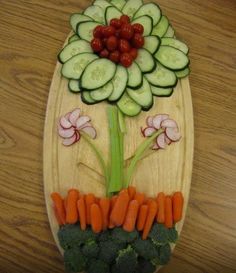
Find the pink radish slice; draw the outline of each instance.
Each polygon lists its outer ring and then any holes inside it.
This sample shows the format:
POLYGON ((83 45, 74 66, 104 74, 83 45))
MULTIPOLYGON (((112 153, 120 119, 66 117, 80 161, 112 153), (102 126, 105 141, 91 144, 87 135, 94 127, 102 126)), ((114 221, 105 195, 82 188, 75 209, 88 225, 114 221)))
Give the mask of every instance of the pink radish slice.
POLYGON ((86 125, 84 124, 90 121, 90 117, 86 116, 83 116, 79 117, 79 118, 76 122, 76 126, 78 130, 80 130, 82 126, 86 125))
POLYGON ((166 146, 165 137, 165 133, 160 134, 157 138, 157 145, 162 149, 164 149, 166 146))
POLYGON ((76 141, 79 141, 81 136, 80 135, 80 134, 77 130, 76 133, 76 141))
POLYGON ((86 122, 84 125, 80 126, 79 130, 83 129, 85 127, 91 127, 92 126, 90 122, 86 122))
POLYGON ((166 119, 168 119, 169 115, 165 114, 159 114, 161 115, 156 115, 153 119, 153 125, 156 129, 160 129, 162 121, 166 119))
POLYGON ((70 138, 75 134, 75 130, 74 128, 70 128, 68 129, 59 129, 58 132, 59 136, 63 138, 70 138))
POLYGON ((62 143, 64 146, 69 146, 73 144, 77 141, 77 134, 76 133, 70 138, 64 139, 62 143))
POLYGON ((150 116, 146 118, 146 123, 148 127, 153 127, 153 118, 154 117, 150 116))
POLYGON ((143 134, 146 138, 147 137, 151 136, 155 131, 156 133, 156 129, 152 127, 147 127, 143 130, 143 134))
POLYGON ((158 143, 154 143, 153 147, 151 148, 154 150, 158 150, 160 147, 156 144, 158 143))
POLYGON ((62 116, 60 120, 60 124, 64 129, 68 129, 72 127, 72 125, 63 115, 63 118, 62 116))
POLYGON ((181 134, 179 132, 177 128, 171 128, 167 127, 165 132, 167 137, 172 141, 176 142, 177 141, 181 138, 181 134))
POLYGON ((71 114, 70 113, 69 120, 73 126, 76 126, 76 123, 78 119, 80 116, 80 112, 81 112, 79 108, 75 109, 71 114))
POLYGON ((167 120, 163 120, 161 123, 161 127, 164 128, 170 127, 171 128, 178 128, 178 126, 176 122, 172 119, 165 119, 167 120))
POLYGON ((63 116, 69 121, 69 118, 71 114, 71 112, 69 112, 63 116))
POLYGON ((172 141, 165 135, 165 141, 167 145, 170 145, 172 141))
POLYGON ((96 131, 93 127, 89 126, 88 127, 84 127, 84 128, 80 130, 87 134, 92 138, 95 139, 96 137, 96 131))

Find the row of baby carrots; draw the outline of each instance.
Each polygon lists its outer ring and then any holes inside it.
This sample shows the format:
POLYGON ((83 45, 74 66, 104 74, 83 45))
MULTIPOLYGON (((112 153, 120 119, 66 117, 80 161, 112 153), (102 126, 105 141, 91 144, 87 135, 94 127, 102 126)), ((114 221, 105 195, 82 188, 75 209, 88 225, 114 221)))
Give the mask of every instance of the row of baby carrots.
POLYGON ((142 238, 146 239, 152 226, 155 221, 164 224, 167 228, 171 228, 176 223, 182 219, 183 204, 184 202, 183 196, 181 192, 175 192, 172 196, 166 195, 162 192, 158 194, 156 198, 146 198, 144 193, 137 192, 135 187, 131 186, 110 198, 98 198, 93 194, 82 195, 78 190, 74 189, 69 190, 67 196, 64 200, 59 193, 55 192, 51 194, 54 205, 55 216, 56 216, 59 225, 80 223, 81 229, 85 230, 88 225, 91 225, 92 229, 96 234, 108 228, 111 228, 121 226, 128 232, 132 232, 136 227, 138 231, 143 232, 142 238))

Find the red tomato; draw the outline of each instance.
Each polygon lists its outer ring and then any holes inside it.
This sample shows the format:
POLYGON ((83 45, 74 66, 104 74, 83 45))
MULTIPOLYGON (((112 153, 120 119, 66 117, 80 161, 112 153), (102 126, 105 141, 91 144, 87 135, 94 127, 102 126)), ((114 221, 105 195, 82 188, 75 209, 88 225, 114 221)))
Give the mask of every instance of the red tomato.
POLYGON ((121 24, 129 24, 130 23, 130 19, 129 16, 125 15, 122 15, 120 18, 121 24))
POLYGON ((115 34, 116 30, 113 26, 106 26, 104 27, 103 28, 103 32, 102 30, 103 36, 103 37, 107 37, 107 38, 115 34))
POLYGON ((120 39, 119 44, 119 49, 121 53, 128 52, 130 51, 130 45, 128 41, 123 39, 120 39))
POLYGON ((136 23, 132 25, 132 27, 135 33, 143 34, 144 30, 144 29, 143 25, 139 24, 140 23, 136 23))
POLYGON ((107 49, 103 49, 100 53, 99 56, 102 58, 108 58, 109 54, 109 51, 107 49))
POLYGON ((123 38, 127 40, 129 40, 133 37, 134 31, 131 25, 129 24, 123 24, 121 28, 120 34, 121 38, 123 38))
POLYGON ((140 34, 136 33, 133 38, 132 40, 132 44, 135 48, 139 48, 143 47, 144 43, 144 37, 140 34))
POLYGON ((135 60, 137 58, 138 52, 136 48, 132 48, 129 53, 133 60, 135 60))
POLYGON ((91 42, 91 46, 94 52, 99 52, 103 49, 103 45, 102 40, 98 38, 94 38, 91 42))
POLYGON ((117 49, 116 51, 111 52, 109 56, 109 59, 114 62, 117 63, 119 62, 120 58, 120 53, 117 49))
POLYGON ((112 26, 116 28, 117 29, 119 29, 121 26, 121 21, 118 19, 115 18, 110 21, 110 26, 112 26))
POLYGON ((118 44, 118 40, 116 36, 112 35, 114 36, 111 36, 107 39, 106 44, 106 48, 110 51, 112 52, 113 51, 117 48, 118 44))
POLYGON ((99 25, 98 26, 97 25, 93 31, 93 36, 96 38, 102 38, 103 34, 102 36, 103 26, 99 25))
POLYGON ((120 57, 120 63, 125 67, 129 67, 132 63, 133 59, 132 61, 132 58, 129 53, 122 53, 120 57))
POLYGON ((117 38, 120 38, 120 35, 121 29, 117 29, 115 35, 117 38))

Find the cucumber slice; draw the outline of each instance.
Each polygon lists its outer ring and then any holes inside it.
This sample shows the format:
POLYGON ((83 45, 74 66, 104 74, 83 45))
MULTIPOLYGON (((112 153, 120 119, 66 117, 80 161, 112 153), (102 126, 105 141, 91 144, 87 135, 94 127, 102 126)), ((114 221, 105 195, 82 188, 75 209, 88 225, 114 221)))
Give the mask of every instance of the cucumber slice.
POLYGON ((93 19, 91 18, 90 17, 83 14, 75 13, 76 14, 72 14, 70 18, 70 22, 71 26, 74 31, 75 32, 76 32, 76 28, 78 23, 84 22, 86 21, 90 21, 93 19))
POLYGON ((78 93, 81 91, 79 85, 79 81, 77 80, 69 80, 68 85, 68 87, 71 92, 78 93))
POLYGON ((160 21, 162 14, 161 16, 161 11, 158 5, 153 3, 149 3, 142 5, 137 11, 134 15, 134 18, 137 18, 141 16, 146 15, 150 16, 153 20, 153 26, 154 26, 160 21))
POLYGON ((76 55, 68 60, 67 62, 63 64, 61 72, 64 77, 71 79, 79 79, 84 70, 89 63, 96 59, 98 59, 98 56, 94 54, 90 53, 83 53, 76 55))
POLYGON ((179 78, 183 78, 189 75, 190 74, 190 70, 189 67, 185 68, 184 70, 176 71, 175 73, 177 77, 177 78, 181 79, 179 78))
POLYGON ((64 47, 61 51, 58 56, 59 61, 62 63, 64 63, 72 57, 78 54, 83 53, 91 53, 93 52, 90 45, 87 41, 81 40, 76 41, 72 42, 64 47))
POLYGON ((95 0, 93 3, 93 5, 98 6, 104 10, 104 12, 106 8, 110 6, 112 6, 108 1, 104 0, 95 0))
POLYGON ((162 88, 151 85, 151 91, 153 95, 160 97, 170 97, 172 94, 174 89, 172 88, 162 88))
POLYGON ((138 55, 134 62, 136 62, 143 73, 147 73, 153 71, 155 69, 156 63, 152 55, 145 49, 139 49, 138 51, 138 55))
POLYGON ((144 43, 145 41, 143 48, 147 49, 151 54, 155 54, 159 48, 159 47, 161 43, 161 39, 157 36, 147 36, 145 37, 144 38, 144 43))
POLYGON ((79 36, 75 34, 71 36, 68 40, 69 43, 71 43, 75 41, 79 40, 79 36))
POLYGON ((89 42, 93 39, 93 31, 96 26, 100 25, 100 23, 91 21, 86 21, 88 22, 83 22, 78 24, 77 27, 77 33, 80 38, 89 42))
POLYGON ((90 6, 85 10, 83 14, 88 16, 92 18, 93 20, 94 18, 94 21, 104 24, 105 23, 105 19, 104 15, 105 11, 100 7, 95 5, 96 6, 90 6))
POLYGON ((167 30, 169 26, 169 22, 166 16, 162 16, 160 22, 154 27, 152 31, 152 35, 157 35, 155 36, 163 37, 167 31, 167 30))
POLYGON ((106 24, 109 24, 111 19, 115 18, 119 19, 121 17, 122 13, 122 12, 115 7, 113 7, 111 6, 107 8, 105 12, 106 24))
POLYGON ((186 44, 176 39, 172 38, 167 38, 163 37, 161 41, 161 45, 165 45, 173 47, 180 50, 187 55, 189 51, 189 50, 186 44))
POLYGON ((101 101, 106 99, 112 94, 113 88, 113 84, 110 82, 109 81, 106 85, 100 88, 90 92, 90 94, 91 98, 95 100, 96 101, 101 101))
POLYGON ((138 65, 134 62, 133 62, 131 66, 127 68, 128 76, 128 81, 127 86, 133 88, 137 88, 141 86, 143 81, 143 78, 142 73, 138 65))
POLYGON ((121 65, 117 65, 117 68, 116 73, 112 80, 113 86, 114 87, 113 90, 112 94, 109 97, 109 101, 115 101, 119 99, 125 90, 127 84, 128 78, 128 73, 126 69, 122 66, 121 65))
POLYGON ((174 72, 165 68, 159 63, 158 62, 156 68, 152 73, 146 74, 144 76, 148 81, 150 84, 159 87, 174 87, 177 83, 177 78, 174 72))
POLYGON ((142 24, 144 28, 144 32, 143 35, 145 36, 149 36, 151 34, 153 26, 153 22, 151 17, 147 15, 134 19, 136 20, 134 20, 132 22, 132 24, 137 23, 141 24, 141 26, 142 24))
POLYGON ((175 34, 175 32, 171 25, 169 25, 169 26, 166 33, 165 33, 164 37, 171 38, 173 38, 175 34))
POLYGON ((138 115, 141 111, 141 106, 138 104, 128 96, 129 95, 125 92, 121 98, 118 102, 117 104, 119 108, 122 113, 128 116, 134 116, 138 115))
POLYGON ((85 69, 81 77, 81 88, 87 90, 92 90, 97 89, 103 86, 107 83, 114 77, 116 70, 116 66, 114 63, 107 59, 97 59, 90 63, 85 69))
POLYGON ((131 19, 133 16, 139 8, 143 5, 143 1, 141 0, 128 0, 124 6, 122 10, 122 12, 126 15, 128 15, 131 19))
POLYGON ((98 102, 91 98, 90 93, 92 92, 87 91, 83 91, 81 94, 81 100, 86 104, 90 105, 98 103, 98 102))
POLYGON ((124 0, 111 0, 111 2, 110 3, 120 10, 122 10, 124 6, 126 3, 126 1, 124 0))
POLYGON ((163 46, 161 45, 158 51, 154 56, 162 65, 172 70, 182 70, 188 66, 189 62, 189 60, 187 56, 181 51, 173 47, 169 46, 163 46))
POLYGON ((146 108, 150 107, 153 103, 153 98, 151 90, 150 85, 146 79, 143 79, 143 85, 138 89, 132 89, 128 88, 126 89, 129 96, 137 103, 141 106, 145 108, 146 108))

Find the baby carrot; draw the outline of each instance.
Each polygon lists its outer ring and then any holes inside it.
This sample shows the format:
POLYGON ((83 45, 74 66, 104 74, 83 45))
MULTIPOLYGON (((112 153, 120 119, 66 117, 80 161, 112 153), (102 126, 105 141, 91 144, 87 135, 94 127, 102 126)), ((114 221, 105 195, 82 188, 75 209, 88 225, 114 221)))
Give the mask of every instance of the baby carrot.
POLYGON ((156 216, 157 210, 157 205, 156 201, 151 201, 149 205, 148 206, 148 211, 147 218, 145 223, 143 232, 142 237, 143 240, 146 240, 151 229, 153 224, 153 222, 156 216))
POLYGON ((63 223, 54 205, 53 204, 53 208, 55 216, 59 225, 59 226, 63 225, 63 223))
POLYGON ((89 195, 88 193, 85 197, 86 211, 86 220, 88 225, 92 224, 91 223, 90 210, 91 205, 94 203, 95 203, 95 198, 94 194, 89 193, 89 195))
MULTIPOLYGON (((112 197, 110 201, 110 215, 115 205, 116 201, 118 197, 119 196, 116 195, 112 196, 112 197)), ((109 220, 108 218, 109 222, 108 226, 110 230, 111 229, 115 227, 115 225, 112 221, 110 217, 110 216, 109 214, 109 220)))
POLYGON ((78 220, 77 199, 78 201, 79 196, 79 192, 76 190, 70 190, 68 193, 67 202, 66 219, 66 223, 71 224, 75 224, 78 220))
POLYGON ((124 192, 120 192, 116 201, 113 209, 110 216, 111 221, 117 226, 121 226, 124 222, 126 214, 127 209, 129 204, 129 196, 127 191, 122 191, 124 192))
POLYGON ((136 192, 135 197, 134 195, 134 200, 137 200, 139 204, 140 207, 144 202, 145 200, 145 194, 143 193, 136 192))
POLYGON ((134 200, 130 201, 127 212, 125 219, 125 221, 123 225, 123 229, 128 232, 132 232, 134 230, 138 213, 139 205, 138 201, 137 200, 134 200))
POLYGON ((137 229, 138 231, 142 231, 144 227, 146 221, 148 210, 148 205, 142 205, 139 210, 137 225, 137 229))
POLYGON ((157 202, 158 210, 157 217, 156 219, 158 223, 164 223, 165 221, 165 194, 162 192, 160 192, 157 196, 157 202))
POLYGON ((128 189, 128 193, 131 201, 132 200, 133 200, 136 193, 136 188, 133 186, 129 186, 128 189))
POLYGON ((173 224, 172 208, 172 200, 170 196, 166 196, 165 199, 165 226, 168 228, 172 228, 173 224))
POLYGON ((84 196, 80 196, 79 200, 77 201, 77 205, 79 216, 81 230, 86 230, 86 208, 85 203, 84 196))
POLYGON ((60 194, 56 192, 54 192, 51 194, 51 198, 54 204, 55 211, 57 212, 56 214, 58 218, 58 224, 65 224, 66 222, 66 215, 64 207, 63 200, 60 194))
POLYGON ((110 199, 108 198, 100 198, 99 203, 100 209, 101 209, 103 224, 103 230, 106 230, 108 226, 108 221, 110 206, 110 199))
POLYGON ((180 221, 182 219, 182 215, 183 209, 184 200, 183 196, 181 192, 175 192, 172 198, 173 208, 173 219, 175 223, 180 221))
POLYGON ((98 204, 94 203, 90 206, 91 223, 91 226, 94 233, 98 233, 102 231, 102 215, 101 210, 98 204))
POLYGON ((66 212, 67 206, 67 197, 65 197, 63 201, 64 205, 64 208, 66 212))

